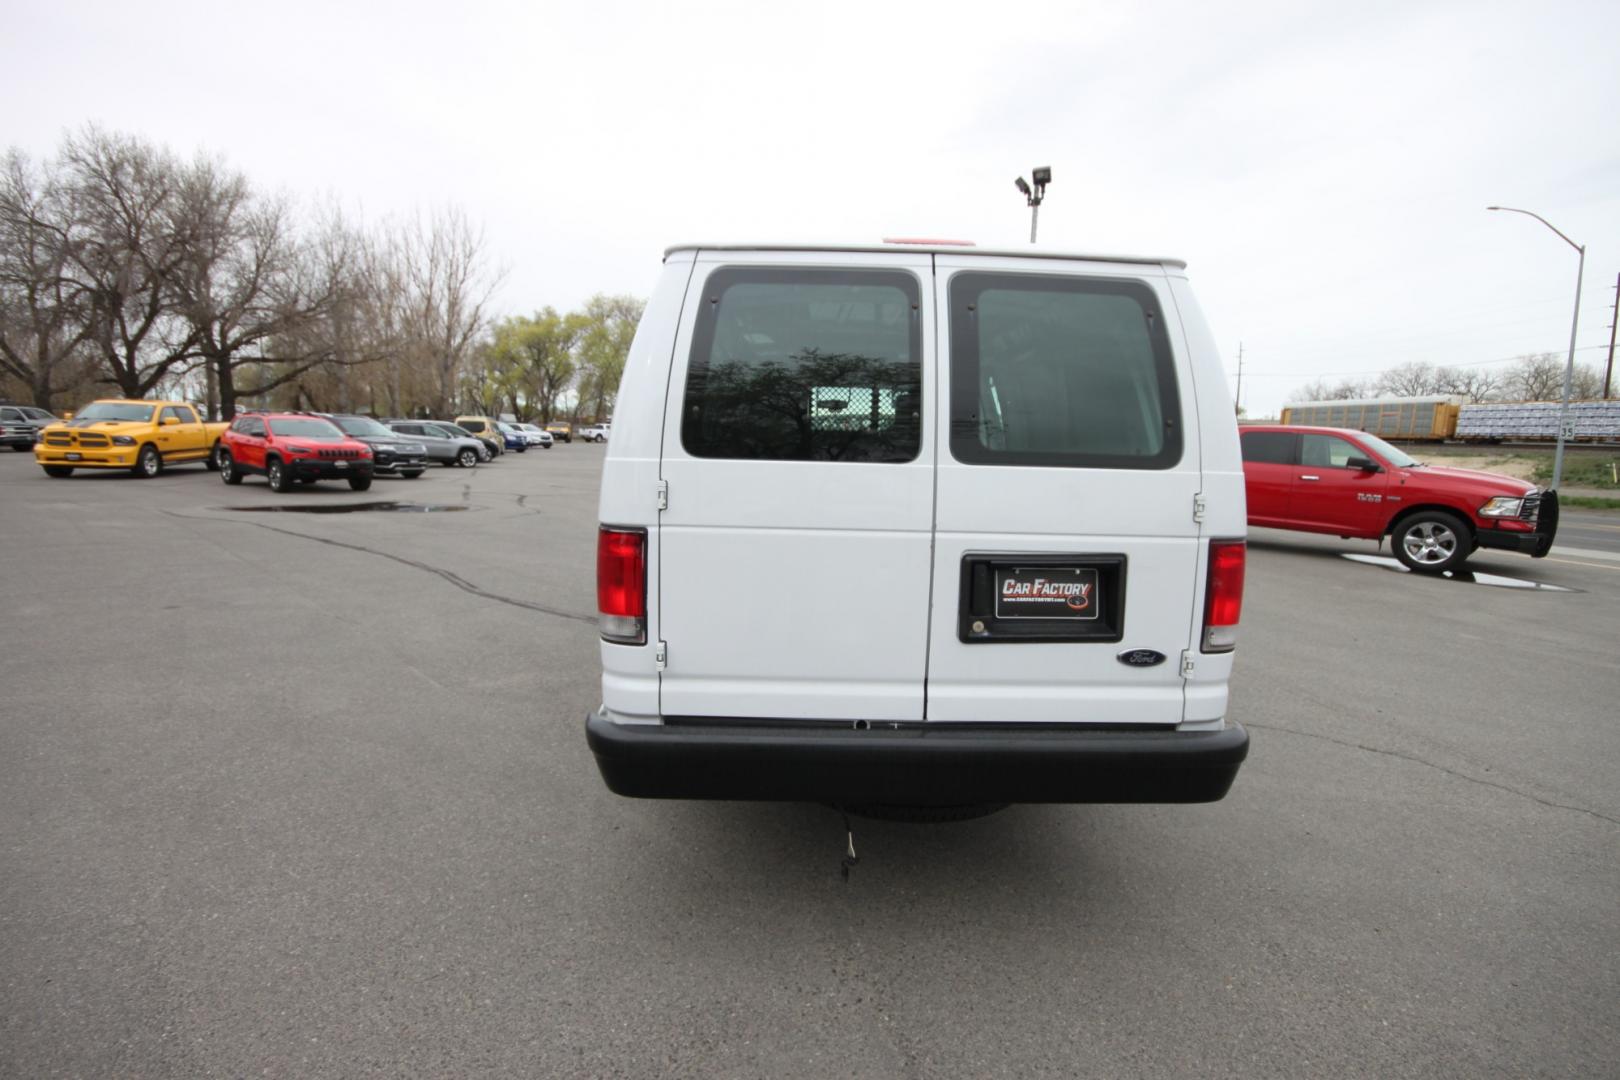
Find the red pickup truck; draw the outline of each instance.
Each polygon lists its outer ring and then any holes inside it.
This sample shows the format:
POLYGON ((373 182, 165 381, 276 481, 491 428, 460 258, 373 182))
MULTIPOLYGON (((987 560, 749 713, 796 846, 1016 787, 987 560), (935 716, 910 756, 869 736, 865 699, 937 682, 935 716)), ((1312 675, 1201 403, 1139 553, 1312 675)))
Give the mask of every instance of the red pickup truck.
POLYGON ((1558 511, 1556 491, 1540 491, 1525 481, 1494 473, 1425 465, 1376 436, 1344 429, 1287 425, 1249 425, 1240 429, 1249 525, 1376 540, 1391 536, 1395 556, 1411 570, 1433 573, 1456 569, 1479 547, 1518 551, 1538 558, 1547 555, 1556 534, 1558 511))

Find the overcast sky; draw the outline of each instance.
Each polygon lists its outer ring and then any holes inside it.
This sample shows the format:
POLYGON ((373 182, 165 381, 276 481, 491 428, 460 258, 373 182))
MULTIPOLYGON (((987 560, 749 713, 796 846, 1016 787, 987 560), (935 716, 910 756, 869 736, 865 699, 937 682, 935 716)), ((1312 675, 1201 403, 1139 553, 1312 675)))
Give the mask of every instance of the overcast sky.
POLYGON ((1494 203, 1533 209, 1589 248, 1577 360, 1600 364, 1606 355, 1620 247, 1620 7, 1606 3, 969 3, 662 4, 568 3, 90 3, 10 4, 0 55, 5 142, 42 157, 84 122, 144 136, 182 153, 215 152, 262 184, 308 200, 330 194, 373 220, 453 201, 485 226, 494 258, 508 272, 497 302, 503 314, 575 305, 595 291, 647 293, 670 242, 733 239, 873 240, 898 235, 961 237, 997 247, 1027 242, 1028 211, 1011 181, 1038 164, 1055 172, 1040 221, 1043 248, 1183 257, 1232 373, 1244 346, 1244 402, 1252 416, 1270 414, 1305 380, 1409 363, 1481 364, 1567 347, 1577 254, 1531 218, 1484 211, 1494 203))

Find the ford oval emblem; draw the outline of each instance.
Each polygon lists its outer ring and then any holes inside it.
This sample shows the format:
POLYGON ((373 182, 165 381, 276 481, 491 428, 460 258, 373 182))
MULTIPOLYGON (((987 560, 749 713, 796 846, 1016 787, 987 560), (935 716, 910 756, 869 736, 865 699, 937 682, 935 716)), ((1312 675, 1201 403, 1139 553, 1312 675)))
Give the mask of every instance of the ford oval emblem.
POLYGON ((1121 663, 1135 667, 1152 667, 1164 662, 1167 658, 1164 654, 1150 649, 1143 648, 1126 650, 1118 654, 1117 658, 1121 663))

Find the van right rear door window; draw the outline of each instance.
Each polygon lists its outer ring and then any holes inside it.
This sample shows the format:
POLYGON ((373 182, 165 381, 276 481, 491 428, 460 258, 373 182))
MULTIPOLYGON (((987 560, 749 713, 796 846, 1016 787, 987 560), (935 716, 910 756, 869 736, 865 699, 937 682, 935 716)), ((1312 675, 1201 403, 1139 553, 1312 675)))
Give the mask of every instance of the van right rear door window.
POLYGON ((952 376, 950 441, 954 458, 968 464, 1163 469, 1180 462, 1182 446, 1175 370, 1162 312, 1153 290, 1138 281, 1021 274, 962 273, 950 285, 952 376))

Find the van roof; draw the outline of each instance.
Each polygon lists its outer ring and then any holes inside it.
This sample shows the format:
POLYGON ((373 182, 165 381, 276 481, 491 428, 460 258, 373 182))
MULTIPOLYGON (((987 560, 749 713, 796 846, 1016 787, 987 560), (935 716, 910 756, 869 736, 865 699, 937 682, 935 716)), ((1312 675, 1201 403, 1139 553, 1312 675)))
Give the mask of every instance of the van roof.
POLYGON ((926 241, 915 243, 857 243, 845 244, 796 242, 780 243, 682 243, 665 248, 665 258, 678 251, 767 251, 886 252, 932 253, 965 256, 1011 257, 1077 261, 1108 262, 1167 266, 1185 269, 1186 261, 1174 258, 1152 257, 1060 251, 1032 247, 1018 248, 994 248, 935 241, 926 241))

